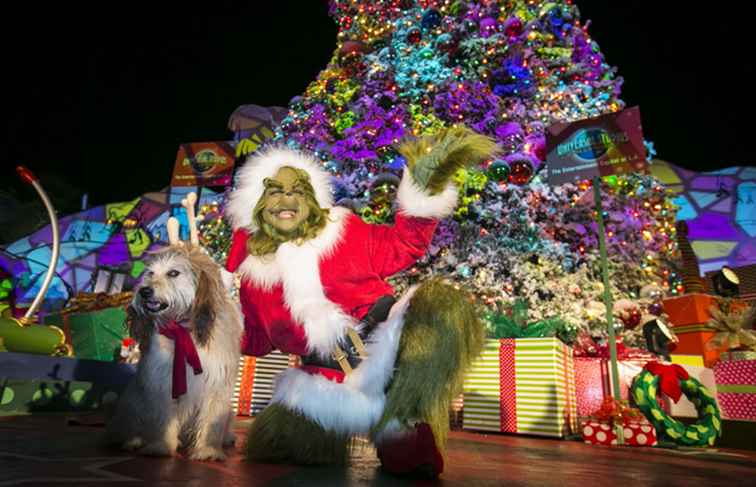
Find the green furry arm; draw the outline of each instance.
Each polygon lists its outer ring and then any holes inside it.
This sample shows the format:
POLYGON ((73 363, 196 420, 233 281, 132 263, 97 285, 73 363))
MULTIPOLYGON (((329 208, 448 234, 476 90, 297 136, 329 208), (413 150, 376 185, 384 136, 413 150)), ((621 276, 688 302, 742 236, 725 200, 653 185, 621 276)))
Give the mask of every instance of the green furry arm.
POLYGON ((452 126, 441 130, 434 135, 421 138, 403 143, 398 149, 399 153, 407 160, 407 167, 410 171, 417 185, 433 194, 440 193, 458 169, 475 165, 501 150, 495 141, 488 137, 477 133, 464 126, 452 126))

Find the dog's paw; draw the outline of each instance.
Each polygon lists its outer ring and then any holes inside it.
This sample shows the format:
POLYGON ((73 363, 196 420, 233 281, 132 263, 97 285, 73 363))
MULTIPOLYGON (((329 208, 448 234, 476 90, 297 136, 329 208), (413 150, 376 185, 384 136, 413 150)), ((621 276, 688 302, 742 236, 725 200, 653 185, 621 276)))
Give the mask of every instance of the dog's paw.
POLYGON ((140 449, 139 452, 140 454, 148 456, 173 456, 175 452, 176 448, 171 446, 166 443, 161 441, 157 441, 149 444, 140 449))
POLYGON ((128 451, 134 451, 138 450, 144 446, 144 440, 140 437, 134 437, 122 443, 121 446, 122 449, 128 451))
POLYGON ((225 435, 223 443, 224 448, 225 447, 231 447, 235 446, 236 442, 236 435, 230 432, 225 435))
POLYGON ((192 460, 203 461, 226 461, 226 455, 221 449, 214 447, 204 446, 206 447, 199 447, 194 449, 188 457, 192 460))

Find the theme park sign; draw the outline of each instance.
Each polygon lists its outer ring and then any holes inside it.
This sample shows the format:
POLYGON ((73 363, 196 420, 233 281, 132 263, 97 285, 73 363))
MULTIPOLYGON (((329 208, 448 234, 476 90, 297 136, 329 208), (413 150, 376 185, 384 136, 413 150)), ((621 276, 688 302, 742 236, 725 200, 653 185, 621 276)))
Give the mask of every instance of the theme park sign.
POLYGON ((205 142, 198 143, 181 144, 178 151, 173 173, 171 186, 226 186, 231 184, 233 170, 235 162, 235 151, 229 142, 205 142))
POLYGON ((548 178, 549 184, 556 185, 620 173, 641 172, 646 170, 646 152, 643 139, 639 107, 633 107, 623 111, 569 123, 558 123, 549 127, 546 133, 548 178))

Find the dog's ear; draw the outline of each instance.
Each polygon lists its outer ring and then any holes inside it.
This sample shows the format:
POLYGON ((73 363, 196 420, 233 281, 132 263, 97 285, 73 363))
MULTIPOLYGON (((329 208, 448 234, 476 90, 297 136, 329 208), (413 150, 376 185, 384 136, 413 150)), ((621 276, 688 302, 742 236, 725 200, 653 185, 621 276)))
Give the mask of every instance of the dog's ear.
POLYGON ((127 308, 127 325, 129 336, 135 339, 139 345, 140 353, 145 354, 149 346, 151 337, 154 332, 154 323, 144 315, 140 313, 130 304, 127 308))
POLYGON ((197 279, 197 288, 192 309, 192 321, 195 338, 199 345, 205 345, 211 338, 216 316, 220 311, 221 301, 223 298, 223 287, 219 272, 213 265, 195 265, 194 268, 197 279))

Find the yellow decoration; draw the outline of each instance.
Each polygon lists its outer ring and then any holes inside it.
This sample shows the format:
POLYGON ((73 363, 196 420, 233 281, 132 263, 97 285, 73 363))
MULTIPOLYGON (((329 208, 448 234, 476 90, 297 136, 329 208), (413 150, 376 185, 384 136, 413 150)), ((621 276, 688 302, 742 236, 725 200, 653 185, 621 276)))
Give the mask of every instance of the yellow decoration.
POLYGON ((701 259, 709 259, 729 256, 731 252, 738 242, 732 241, 704 241, 699 240, 691 242, 691 245, 696 255, 701 259))
POLYGON ((660 180, 665 185, 681 184, 682 182, 672 168, 668 164, 666 161, 655 159, 650 166, 651 175, 660 180))
POLYGON ((703 356, 699 355, 678 355, 672 354, 670 357, 672 363, 682 365, 694 366, 701 367, 705 367, 704 363, 703 356))

